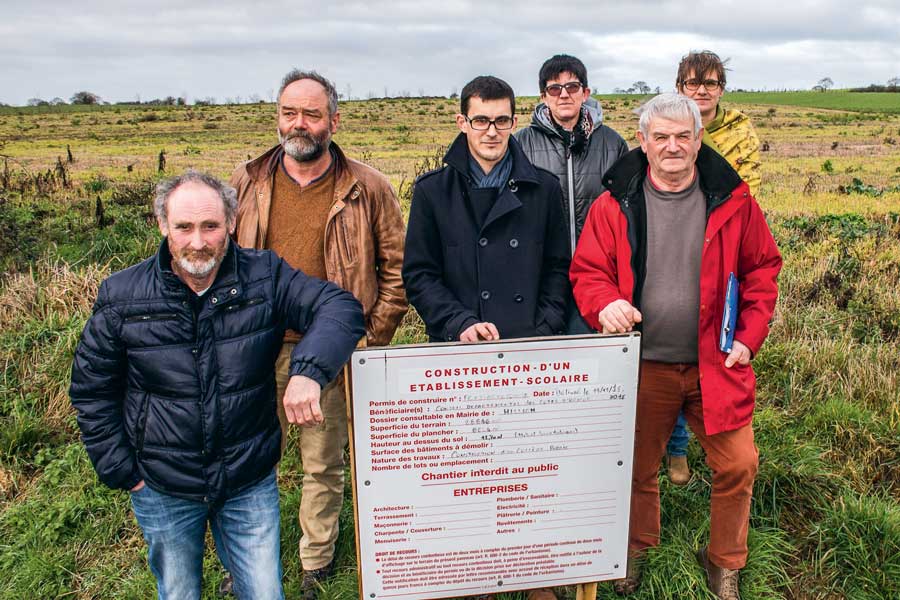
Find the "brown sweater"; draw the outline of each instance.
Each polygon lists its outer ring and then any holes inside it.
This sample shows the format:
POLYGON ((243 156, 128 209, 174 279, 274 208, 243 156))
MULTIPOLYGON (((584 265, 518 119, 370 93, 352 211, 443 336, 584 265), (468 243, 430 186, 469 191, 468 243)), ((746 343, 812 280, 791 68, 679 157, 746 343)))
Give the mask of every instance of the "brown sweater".
MULTIPOLYGON (((265 247, 272 250, 287 261, 290 266, 312 276, 322 279, 327 279, 325 263, 324 239, 327 216, 334 202, 334 170, 333 165, 319 178, 302 187, 288 174, 282 163, 275 170, 269 229, 267 233, 265 247)), ((297 342, 301 336, 293 331, 287 331, 284 342, 297 342)))

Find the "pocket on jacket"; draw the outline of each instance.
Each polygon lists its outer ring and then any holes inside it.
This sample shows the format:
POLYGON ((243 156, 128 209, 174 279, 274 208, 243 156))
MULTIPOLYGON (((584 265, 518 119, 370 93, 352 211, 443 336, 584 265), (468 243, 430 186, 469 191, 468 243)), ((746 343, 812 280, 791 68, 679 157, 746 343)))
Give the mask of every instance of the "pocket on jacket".
POLYGON ((148 394, 146 413, 143 418, 144 424, 141 440, 141 451, 149 446, 157 448, 182 449, 196 449, 200 447, 202 440, 201 412, 198 405, 196 397, 174 398, 148 394))
POLYGON ((265 299, 261 297, 257 297, 242 301, 227 306, 222 310, 228 313, 241 310, 261 303, 265 302, 265 299))
POLYGON ((127 317, 123 320, 124 324, 139 323, 159 321, 168 321, 177 319, 178 315, 174 313, 155 313, 153 314, 143 314, 127 317))
POLYGON ((221 420, 221 435, 222 443, 227 446, 242 443, 277 423, 276 390, 273 372, 270 368, 268 376, 262 383, 233 393, 219 395, 219 408, 221 420))
POLYGON ((353 265, 358 257, 358 250, 355 245, 359 242, 356 232, 356 226, 352 219, 348 214, 348 208, 345 207, 337 216, 338 224, 340 228, 339 237, 341 241, 340 244, 346 260, 345 266, 353 265))

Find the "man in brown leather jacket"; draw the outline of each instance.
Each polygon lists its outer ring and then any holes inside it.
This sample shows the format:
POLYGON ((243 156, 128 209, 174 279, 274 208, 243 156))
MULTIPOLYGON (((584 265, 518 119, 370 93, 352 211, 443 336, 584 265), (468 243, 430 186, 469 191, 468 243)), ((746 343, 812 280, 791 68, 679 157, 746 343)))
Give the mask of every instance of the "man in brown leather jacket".
MULTIPOLYGON (((367 345, 388 345, 408 306, 400 274, 404 248, 405 230, 397 197, 385 176, 368 166, 347 158, 331 138, 340 123, 335 85, 317 73, 293 70, 284 77, 278 94, 277 121, 279 144, 259 157, 236 168, 230 182, 238 191, 239 203, 235 236, 239 246, 272 249, 293 267, 314 276, 331 281, 354 294, 364 307, 367 345)), ((288 383, 291 352, 300 335, 288 331, 276 367, 277 396, 283 431, 287 422, 301 424, 300 449, 304 473, 299 519, 303 534, 299 545, 303 570, 303 598, 316 598, 319 582, 331 575, 344 487, 343 450, 348 441, 346 402, 342 375, 322 391, 320 404, 282 405, 288 383)))

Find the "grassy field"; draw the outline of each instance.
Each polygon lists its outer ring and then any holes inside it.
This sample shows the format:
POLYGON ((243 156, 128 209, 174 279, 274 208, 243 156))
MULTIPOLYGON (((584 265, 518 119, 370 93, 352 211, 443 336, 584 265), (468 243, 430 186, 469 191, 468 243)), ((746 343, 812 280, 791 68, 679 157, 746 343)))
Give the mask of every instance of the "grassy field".
MULTIPOLYGON (((725 97, 751 116, 764 146, 760 200, 785 257, 780 301, 769 340, 755 360, 759 385, 755 426, 761 458, 751 519, 750 560, 741 585, 744 599, 897 599, 900 594, 900 271, 900 117, 890 105, 873 113, 864 105, 813 107, 779 105, 767 95, 725 97)), ((169 175, 193 166, 227 178, 234 166, 274 144, 274 111, 271 105, 174 108, 104 107, 88 110, 3 109, 0 113, 0 408, 0 598, 145 598, 153 595, 153 580, 146 565, 146 550, 125 495, 99 486, 81 445, 66 393, 73 350, 103 276, 151 254, 158 242, 148 203, 163 150, 169 175)), ((344 103, 337 141, 348 154, 371 164, 391 177, 407 211, 413 178, 454 138, 455 101, 413 98, 344 103)), ((693 440, 688 453, 696 474, 690 485, 677 489, 662 478, 663 544, 650 555, 646 583, 636 598, 706 598, 692 551, 707 536, 710 475, 693 440)), ((293 439, 281 467, 283 556, 287 597, 296 597, 301 576, 297 557, 300 466, 293 439)), ((349 487, 339 543, 339 575, 321 597, 332 600, 357 597, 349 487)), ((634 145, 636 96, 603 97, 606 122, 634 145)), ((206 557, 204 597, 211 598, 223 572, 212 552, 206 557)), ((422 341, 421 323, 410 314, 394 342, 422 341)), ((536 99, 522 98, 518 109, 524 126, 536 99)), ((603 584, 599 596, 611 596, 610 584, 603 584)))
POLYGON ((841 90, 831 90, 826 92, 810 91, 782 92, 728 92, 727 98, 733 102, 798 106, 803 107, 878 113, 889 113, 896 114, 900 113, 900 94, 885 92, 868 92, 864 93, 841 90))
MULTIPOLYGON (((776 105, 879 114, 900 114, 900 94, 884 92, 862 93, 843 90, 834 90, 826 92, 808 91, 752 92, 738 92, 726 91, 725 102, 737 104, 776 105)), ((649 98, 649 96, 622 94, 605 94, 597 96, 604 102, 626 99, 649 98)))

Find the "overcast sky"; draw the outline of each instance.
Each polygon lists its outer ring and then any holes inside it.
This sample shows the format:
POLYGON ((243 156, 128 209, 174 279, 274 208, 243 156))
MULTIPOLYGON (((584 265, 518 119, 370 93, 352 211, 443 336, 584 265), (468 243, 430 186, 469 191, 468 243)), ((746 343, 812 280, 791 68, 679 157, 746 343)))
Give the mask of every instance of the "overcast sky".
POLYGON ((110 102, 184 95, 191 101, 198 98, 246 99, 254 95, 269 101, 282 75, 292 67, 316 69, 334 81, 339 91, 356 97, 409 94, 447 95, 478 74, 494 74, 507 80, 519 95, 537 94, 537 72, 543 60, 556 53, 574 54, 586 63, 594 92, 610 92, 639 80, 671 90, 679 58, 692 49, 710 49, 731 58, 728 82, 730 89, 808 89, 828 75, 838 88, 880 83, 900 74, 900 8, 898 0, 848 1, 844 0, 639 1, 542 2, 384 1, 259 2, 146 0, 142 2, 92 0, 31 2, 0 0, 0 102, 19 105, 34 97, 69 99, 75 91, 90 90, 110 102))

